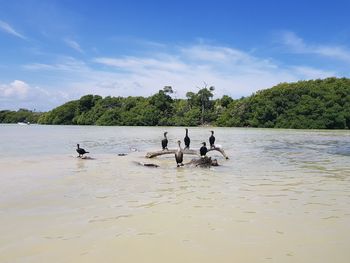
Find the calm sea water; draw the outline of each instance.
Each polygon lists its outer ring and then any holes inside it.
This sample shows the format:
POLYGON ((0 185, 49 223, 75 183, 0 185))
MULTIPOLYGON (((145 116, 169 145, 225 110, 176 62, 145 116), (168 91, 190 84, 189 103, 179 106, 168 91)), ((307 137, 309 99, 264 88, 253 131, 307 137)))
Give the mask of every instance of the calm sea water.
MULTIPOLYGON (((183 140, 185 128, 157 127, 120 127, 13 125, 0 125, 0 262, 228 262, 349 262, 350 255, 350 131, 320 131, 261 129, 215 128, 216 143, 223 147, 230 159, 226 161, 218 152, 209 152, 211 156, 218 159, 220 166, 209 168, 177 167, 173 155, 166 155, 151 159, 143 158, 147 152, 159 150, 163 132, 168 130, 169 148, 175 148, 177 139, 183 140), (77 159, 75 149, 77 143, 90 152, 88 160, 77 159), (138 165, 134 162, 150 162, 158 164, 160 168, 149 168, 138 165), (129 153, 119 157, 118 153, 129 153)), ((208 141, 211 128, 190 128, 191 148, 199 148, 202 141, 208 141)), ((192 156, 185 155, 185 161, 191 160, 192 156)))

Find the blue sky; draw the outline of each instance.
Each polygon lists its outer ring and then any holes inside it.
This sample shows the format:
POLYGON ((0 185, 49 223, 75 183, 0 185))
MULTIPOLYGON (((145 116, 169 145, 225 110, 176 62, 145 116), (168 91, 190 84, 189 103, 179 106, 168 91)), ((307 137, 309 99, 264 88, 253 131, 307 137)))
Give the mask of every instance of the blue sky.
POLYGON ((184 98, 186 91, 195 91, 205 83, 216 87, 215 96, 219 97, 226 94, 236 98, 249 95, 257 90, 271 87, 281 82, 330 77, 350 77, 350 15, 350 1, 260 1, 256 0, 236 1, 150 1, 75 1, 63 0, 59 1, 39 0, 8 1, 0 0, 0 109, 11 109, 26 108, 40 110, 48 110, 69 100, 76 99, 85 94, 98 94, 104 96, 122 96, 137 95, 148 96, 170 84, 176 92, 174 96, 184 98))

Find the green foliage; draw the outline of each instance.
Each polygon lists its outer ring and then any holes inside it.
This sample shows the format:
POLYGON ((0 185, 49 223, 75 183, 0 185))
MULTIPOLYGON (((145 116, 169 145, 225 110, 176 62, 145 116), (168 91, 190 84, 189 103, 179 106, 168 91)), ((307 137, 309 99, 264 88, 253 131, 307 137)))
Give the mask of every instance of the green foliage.
POLYGON ((109 108, 96 120, 95 124, 98 125, 103 125, 110 126, 117 125, 121 125, 122 121, 121 116, 121 112, 120 108, 109 108))
POLYGON ((301 81, 294 83, 282 83, 270 89, 259 91, 247 97, 235 100, 227 95, 212 101, 214 87, 199 89, 197 93, 193 92, 187 92, 186 99, 174 99, 170 96, 173 92, 171 86, 166 86, 150 97, 102 97, 95 95, 87 95, 75 101, 68 102, 44 114, 31 112, 23 109, 16 112, 6 111, 0 111, 0 122, 12 122, 27 121, 45 124, 111 125, 142 126, 155 126, 159 125, 180 126, 197 126, 203 124, 210 124, 221 126, 279 128, 316 129, 350 129, 350 80, 345 78, 329 78, 322 80, 301 81))
POLYGON ((288 128, 305 129, 346 129, 350 128, 350 106, 350 80, 345 78, 329 78, 322 80, 301 81, 294 83, 282 83, 270 89, 259 91, 248 98, 244 98, 237 102, 230 103, 227 108, 217 119, 216 124, 220 126, 239 126, 288 128))
POLYGON ((78 107, 79 101, 70 101, 46 113, 45 113, 39 118, 38 123, 43 124, 60 124, 64 125, 75 124, 73 121, 74 118, 78 107))
POLYGON ((42 114, 41 112, 35 112, 25 109, 19 109, 18 111, 14 111, 4 110, 0 111, 0 123, 13 123, 24 122, 37 123, 37 122, 39 118, 42 114))

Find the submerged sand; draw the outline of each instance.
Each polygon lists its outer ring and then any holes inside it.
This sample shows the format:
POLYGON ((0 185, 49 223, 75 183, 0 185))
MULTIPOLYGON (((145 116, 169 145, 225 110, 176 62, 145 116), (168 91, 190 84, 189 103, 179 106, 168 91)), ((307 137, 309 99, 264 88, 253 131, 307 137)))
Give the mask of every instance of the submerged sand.
MULTIPOLYGON (((3 155, 0 160, 0 262, 252 262, 348 262, 350 257, 350 169, 347 155, 334 155, 320 154, 318 159, 309 155, 307 148, 300 152, 271 146, 278 146, 292 136, 289 131, 269 135, 269 130, 257 141, 257 135, 249 131, 222 129, 227 145, 233 144, 226 151, 232 158, 227 161, 216 155, 221 166, 209 169, 187 168, 176 168, 173 157, 161 157, 154 160, 161 168, 149 168, 136 165, 134 161, 144 161, 144 151, 131 152, 126 156, 119 156, 115 153, 103 153, 89 144, 96 153, 92 153, 94 160, 83 160, 75 157, 74 151, 65 153, 29 154, 20 157, 3 155), (263 138, 267 143, 261 145, 263 138), (280 135, 278 143, 274 141, 280 135)), ((324 140, 348 140, 343 133, 324 136, 324 132, 307 135, 308 145, 324 140)), ((140 133, 140 139, 146 133, 143 127, 133 133, 140 133)), ((182 129, 173 128, 172 133, 182 135, 182 129)), ((98 135, 98 130, 89 139, 92 143, 98 135)), ((80 134, 88 128, 82 127, 76 131, 80 134)), ((322 145, 316 148, 322 153, 322 145)), ((191 132, 201 134, 199 129, 191 132)), ((293 141, 302 141, 300 137, 293 141)))

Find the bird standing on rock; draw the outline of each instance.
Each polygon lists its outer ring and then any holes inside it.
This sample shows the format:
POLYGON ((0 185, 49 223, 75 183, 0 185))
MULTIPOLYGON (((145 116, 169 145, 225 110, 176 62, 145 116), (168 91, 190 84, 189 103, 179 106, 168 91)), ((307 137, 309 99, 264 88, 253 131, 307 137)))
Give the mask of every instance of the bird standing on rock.
POLYGON ((82 158, 84 154, 88 153, 90 153, 84 150, 86 149, 80 148, 80 145, 78 144, 77 143, 77 147, 76 151, 78 152, 79 156, 78 157, 82 158))
POLYGON ((164 138, 161 142, 162 145, 162 149, 165 150, 165 149, 168 150, 167 144, 168 146, 168 140, 166 134, 167 136, 167 132, 164 132, 164 138))
POLYGON ((201 143, 204 145, 200 148, 200 153, 201 157, 205 157, 207 152, 208 152, 208 150, 206 146, 206 143, 205 142, 201 143))
POLYGON ((190 139, 188 135, 188 130, 186 127, 186 135, 184 139, 185 147, 185 149, 189 149, 190 147, 190 139))
POLYGON ((177 167, 182 166, 183 166, 183 149, 181 147, 181 142, 182 141, 178 140, 178 147, 176 152, 175 153, 175 158, 177 163, 177 167))
POLYGON ((211 136, 209 138, 210 147, 213 148, 215 148, 214 142, 215 144, 215 138, 213 134, 214 134, 214 131, 211 131, 211 136))

